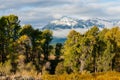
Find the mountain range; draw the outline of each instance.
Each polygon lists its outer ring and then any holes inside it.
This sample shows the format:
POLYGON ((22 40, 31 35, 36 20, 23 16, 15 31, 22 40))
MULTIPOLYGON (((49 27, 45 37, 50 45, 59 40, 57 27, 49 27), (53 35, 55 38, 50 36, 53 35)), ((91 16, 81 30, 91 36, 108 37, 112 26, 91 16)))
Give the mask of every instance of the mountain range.
POLYGON ((112 28, 114 26, 120 26, 120 20, 108 20, 96 18, 84 20, 85 19, 77 19, 65 16, 63 17, 59 18, 61 19, 54 20, 50 22, 41 29, 43 30, 48 29, 53 31, 53 34, 54 38, 52 42, 64 42, 65 39, 66 41, 66 36, 67 36, 70 30, 75 30, 81 33, 83 33, 91 28, 91 27, 96 26, 100 29, 107 28, 112 28))

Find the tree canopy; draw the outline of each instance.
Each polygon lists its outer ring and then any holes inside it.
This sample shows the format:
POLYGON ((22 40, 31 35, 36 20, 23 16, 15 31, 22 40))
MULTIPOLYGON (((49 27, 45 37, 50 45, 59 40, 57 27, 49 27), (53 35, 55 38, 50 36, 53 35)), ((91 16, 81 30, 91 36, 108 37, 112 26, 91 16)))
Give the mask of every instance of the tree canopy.
POLYGON ((19 16, 11 15, 7 15, 9 16, 4 16, 0 17, 0 68, 4 70, 0 70, 0 73, 4 74, 17 73, 24 73, 24 71, 39 74, 37 73, 48 74, 60 74, 69 73, 67 74, 76 73, 82 73, 86 71, 87 72, 94 73, 98 72, 115 71, 120 71, 120 28, 118 27, 114 27, 110 29, 105 28, 101 30, 96 26, 94 26, 83 34, 74 30, 71 30, 68 35, 66 40, 65 43, 59 43, 55 44, 55 45, 51 44, 52 39, 54 38, 52 34, 53 34, 52 31, 48 30, 44 30, 34 29, 31 24, 26 24, 23 26, 20 25, 20 21, 18 17, 19 16))

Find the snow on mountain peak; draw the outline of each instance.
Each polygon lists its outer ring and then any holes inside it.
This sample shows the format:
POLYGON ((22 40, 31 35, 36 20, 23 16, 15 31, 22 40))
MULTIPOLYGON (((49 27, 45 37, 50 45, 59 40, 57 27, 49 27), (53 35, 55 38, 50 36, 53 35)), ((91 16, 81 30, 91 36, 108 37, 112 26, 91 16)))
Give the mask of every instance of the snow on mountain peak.
POLYGON ((87 19, 88 20, 84 19, 86 20, 82 19, 76 19, 69 17, 66 16, 62 17, 60 19, 54 20, 49 23, 42 28, 42 30, 47 29, 49 29, 53 31, 53 35, 54 37, 53 41, 58 40, 57 43, 58 41, 61 42, 60 40, 62 39, 66 39, 66 37, 72 29, 73 30, 74 30, 78 32, 83 33, 90 29, 91 27, 96 26, 101 30, 104 28, 111 28, 115 26, 120 26, 120 20, 109 20, 97 18, 87 19))
POLYGON ((62 25, 73 26, 77 24, 78 23, 75 19, 68 17, 64 16, 66 17, 63 17, 57 20, 51 21, 50 23, 57 25, 62 25))
POLYGON ((108 20, 96 18, 84 20, 85 19, 76 19, 65 16, 63 17, 62 17, 59 19, 51 21, 51 22, 42 28, 42 30, 47 29, 49 29, 53 31, 53 36, 59 37, 63 37, 67 36, 67 35, 71 29, 73 29, 77 31, 82 33, 94 26, 96 26, 101 29, 106 28, 111 28, 115 26, 120 26, 120 20, 115 21, 117 20, 108 20))

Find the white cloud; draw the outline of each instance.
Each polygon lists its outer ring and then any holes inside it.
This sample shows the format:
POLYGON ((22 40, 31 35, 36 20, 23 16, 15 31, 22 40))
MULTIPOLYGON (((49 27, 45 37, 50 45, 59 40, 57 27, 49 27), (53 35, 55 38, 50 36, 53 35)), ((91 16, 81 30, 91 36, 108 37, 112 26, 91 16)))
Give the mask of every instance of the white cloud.
POLYGON ((114 14, 118 15, 116 14, 120 14, 120 6, 117 6, 113 7, 109 7, 107 10, 108 14, 114 15, 114 14))
POLYGON ((53 14, 53 18, 58 19, 62 17, 62 15, 60 14, 53 14))

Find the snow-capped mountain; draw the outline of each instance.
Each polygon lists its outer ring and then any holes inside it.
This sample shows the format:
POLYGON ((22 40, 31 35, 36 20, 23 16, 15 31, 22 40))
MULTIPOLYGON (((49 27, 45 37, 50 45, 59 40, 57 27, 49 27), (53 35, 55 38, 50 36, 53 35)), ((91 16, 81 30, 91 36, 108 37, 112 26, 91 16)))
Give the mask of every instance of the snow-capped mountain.
POLYGON ((84 20, 82 19, 78 20, 80 19, 76 19, 68 17, 64 16, 66 17, 63 17, 57 20, 52 21, 49 23, 44 27, 42 28, 45 29, 55 30, 62 29, 69 29, 84 28, 91 28, 93 26, 98 26, 100 28, 105 28, 103 27, 110 28, 114 26, 117 25, 119 26, 120 25, 120 21, 116 22, 111 20, 112 21, 108 20, 105 20, 96 18, 92 19, 84 20))
POLYGON ((63 17, 57 20, 52 21, 49 23, 44 27, 42 28, 45 29, 55 30, 60 29, 71 29, 72 27, 77 25, 78 24, 78 20, 76 19, 75 19, 68 17, 63 17))
POLYGON ((57 37, 61 38, 65 38, 68 34, 71 29, 73 29, 79 32, 83 33, 92 27, 95 26, 99 27, 100 29, 105 28, 112 28, 114 26, 120 26, 120 20, 107 20, 95 18, 91 19, 83 20, 85 19, 77 19, 69 17, 63 16, 65 17, 59 18, 61 19, 54 20, 52 21, 42 28, 42 30, 47 29, 49 29, 53 31, 53 36, 57 38, 57 37))

